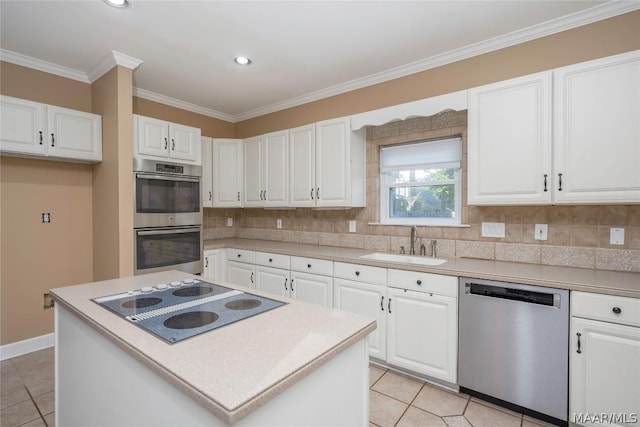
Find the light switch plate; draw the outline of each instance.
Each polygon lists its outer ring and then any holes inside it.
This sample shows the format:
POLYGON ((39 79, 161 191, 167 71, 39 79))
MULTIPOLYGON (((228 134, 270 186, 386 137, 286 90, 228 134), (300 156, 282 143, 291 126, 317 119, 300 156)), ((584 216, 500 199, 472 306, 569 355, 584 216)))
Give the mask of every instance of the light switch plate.
POLYGON ((276 225, 277 229, 282 229, 282 219, 277 219, 276 221, 276 225))
POLYGON ((356 232, 356 221, 354 220, 350 220, 349 223, 349 232, 354 233, 356 232))
POLYGON ((547 240, 548 234, 548 225, 546 224, 535 224, 535 226, 534 239, 539 240, 547 240))
POLYGON ((611 228, 610 231, 610 244, 613 245, 624 245, 624 228, 611 228))
POLYGON ((234 218, 230 217, 228 218, 227 219, 227 226, 229 227, 233 226, 233 219, 234 218))
POLYGON ((482 237, 486 237, 505 238, 505 223, 483 222, 481 229, 482 237))

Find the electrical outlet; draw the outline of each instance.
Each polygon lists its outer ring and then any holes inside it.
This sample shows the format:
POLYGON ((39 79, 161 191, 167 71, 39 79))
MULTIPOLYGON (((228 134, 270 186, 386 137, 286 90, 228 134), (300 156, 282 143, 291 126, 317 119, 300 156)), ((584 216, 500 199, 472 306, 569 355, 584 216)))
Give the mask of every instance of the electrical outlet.
POLYGON ((282 229, 282 219, 277 219, 276 222, 276 228, 278 229, 282 229))
POLYGON ((534 239, 539 240, 547 240, 548 234, 548 225, 546 224, 535 224, 535 226, 534 239))
POLYGON ((233 219, 234 218, 231 217, 227 218, 227 225, 228 227, 232 227, 233 225, 233 219))
POLYGON ((610 244, 613 245, 624 245, 624 228, 611 228, 610 231, 610 244))
POLYGON ((53 308, 54 306, 54 301, 50 295, 49 293, 45 293, 43 299, 43 308, 46 309, 53 308))
POLYGON ((355 233, 356 231, 356 221, 354 220, 349 220, 348 226, 350 234, 351 233, 355 233))
POLYGON ((482 222, 481 229, 482 237, 486 237, 503 238, 505 237, 505 223, 482 222))
POLYGON ((50 223, 51 221, 51 214, 49 213, 42 213, 42 222, 45 223, 50 223))

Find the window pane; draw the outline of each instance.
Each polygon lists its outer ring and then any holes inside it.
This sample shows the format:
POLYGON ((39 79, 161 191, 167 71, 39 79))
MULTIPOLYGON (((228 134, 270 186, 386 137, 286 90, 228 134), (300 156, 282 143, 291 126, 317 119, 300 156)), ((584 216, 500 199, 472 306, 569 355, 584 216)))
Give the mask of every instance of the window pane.
POLYGON ((389 183, 395 184, 406 183, 410 183, 435 181, 454 180, 454 169, 422 169, 408 170, 389 172, 389 183))
POLYGON ((455 218, 455 188, 454 184, 448 184, 444 185, 406 186, 389 187, 389 218, 395 218, 419 217, 422 218, 455 218))

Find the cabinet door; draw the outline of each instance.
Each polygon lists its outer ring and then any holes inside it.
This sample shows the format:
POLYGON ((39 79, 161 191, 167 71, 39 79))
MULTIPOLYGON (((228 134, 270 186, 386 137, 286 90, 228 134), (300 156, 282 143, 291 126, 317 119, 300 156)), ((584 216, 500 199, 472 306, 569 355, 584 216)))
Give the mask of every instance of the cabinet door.
POLYGON ((336 278, 334 278, 334 307, 342 310, 375 318, 377 325, 377 329, 369 334, 369 356, 385 361, 386 353, 386 314, 387 307, 385 299, 385 287, 336 278))
POLYGON ((265 181, 263 185, 265 192, 266 205, 279 207, 288 206, 289 166, 289 159, 288 155, 289 151, 288 135, 288 131, 282 131, 265 135, 263 142, 265 146, 263 153, 263 160, 265 181))
POLYGON ((250 288, 254 288, 255 265, 251 264, 240 263, 235 261, 227 261, 227 281, 233 284, 250 288))
POLYGON ((243 153, 243 144, 242 140, 232 139, 213 139, 213 207, 240 207, 242 203, 241 195, 242 187, 243 167, 242 163, 243 153))
POLYGON ((261 137, 252 137, 244 140, 244 207, 260 207, 264 205, 262 182, 263 167, 262 162, 262 148, 261 137))
POLYGON ((169 154, 171 158, 179 160, 185 160, 199 164, 201 163, 201 154, 199 149, 201 138, 200 129, 178 124, 170 123, 169 127, 170 147, 169 154))
POLYGON ((220 276, 218 266, 219 255, 217 250, 211 250, 209 251, 205 251, 203 255, 204 260, 204 264, 202 276, 206 279, 215 280, 220 280, 220 276))
POLYGON ((468 198, 469 204, 537 204, 550 203, 552 191, 551 153, 552 135, 551 118, 552 72, 548 71, 471 89, 468 93, 468 198))
POLYGON ((48 144, 48 155, 55 157, 84 160, 98 161, 102 161, 102 144, 101 117, 97 115, 68 109, 59 107, 47 106, 47 115, 49 139, 48 144))
POLYGON ((0 97, 0 148, 2 152, 22 153, 40 155, 46 155, 48 138, 46 126, 46 106, 43 104, 5 96, 0 97))
POLYGON ((164 121, 142 116, 135 116, 135 120, 137 139, 137 150, 138 154, 153 156, 163 158, 169 157, 169 130, 168 123, 164 121))
POLYGON ((260 266, 255 266, 256 276, 256 289, 271 293, 276 295, 288 297, 290 296, 290 283, 289 271, 280 269, 260 266))
MULTIPOLYGON (((626 414, 628 418, 632 414, 640 415, 640 328, 572 317, 571 322, 570 349, 570 421, 575 421, 581 424, 597 425, 573 418, 582 414, 626 414)), ((610 425, 622 425, 622 422, 615 422, 610 425)))
POLYGON ((213 147, 212 139, 207 137, 201 137, 202 145, 202 176, 201 181, 202 193, 201 198, 203 207, 213 207, 213 153, 212 155, 213 147))
POLYGON ((290 285, 292 298, 302 301, 322 305, 331 308, 333 307, 333 278, 331 277, 310 274, 298 272, 292 272, 290 285))
POLYGON ((640 201, 640 96, 640 51, 629 53, 561 68, 554 71, 555 127, 554 143, 555 199, 557 203, 623 203, 640 201), (560 187, 560 173, 562 182, 560 187))
POLYGON ((343 118, 325 121, 316 123, 316 206, 349 206, 351 189, 350 176, 350 118, 343 118))
POLYGON ((401 367, 452 383, 457 382, 457 299, 455 298, 393 288, 387 288, 388 302, 387 345, 387 362, 394 365, 401 367))
POLYGON ((315 125, 309 125, 289 130, 290 146, 290 206, 301 207, 310 207, 315 206, 315 125))

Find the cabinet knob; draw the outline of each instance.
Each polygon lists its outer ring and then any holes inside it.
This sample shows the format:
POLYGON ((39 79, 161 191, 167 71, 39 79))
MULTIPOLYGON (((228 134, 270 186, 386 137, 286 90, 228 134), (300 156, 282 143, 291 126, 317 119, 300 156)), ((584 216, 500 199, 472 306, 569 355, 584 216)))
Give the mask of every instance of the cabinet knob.
POLYGON ((241 254, 237 254, 237 257, 240 258, 241 256, 241 254))
POLYGON ((311 264, 307 264, 307 268, 311 268, 311 264))
POLYGON ((360 274, 359 270, 358 272, 357 270, 355 273, 356 276, 359 276, 360 274))
POLYGON ((417 285, 421 285, 422 283, 422 281, 421 280, 417 280, 416 284, 417 282, 417 285))
POLYGON ((621 309, 620 307, 615 307, 612 309, 613 313, 618 314, 620 314, 622 310, 621 309))
POLYGON ((273 261, 272 258, 269 258, 268 262, 269 261, 271 263, 273 261))

